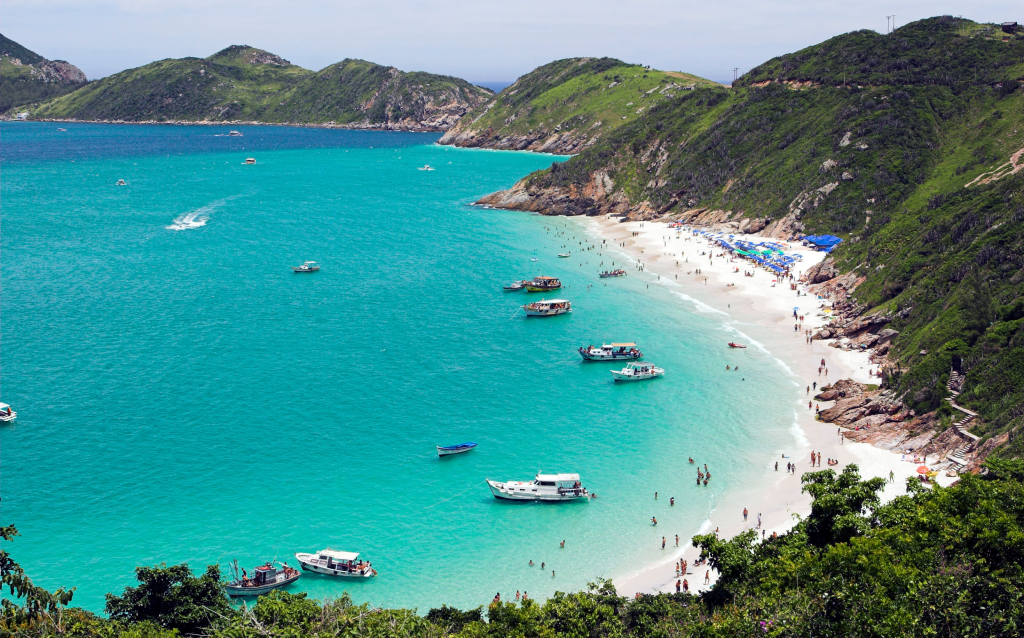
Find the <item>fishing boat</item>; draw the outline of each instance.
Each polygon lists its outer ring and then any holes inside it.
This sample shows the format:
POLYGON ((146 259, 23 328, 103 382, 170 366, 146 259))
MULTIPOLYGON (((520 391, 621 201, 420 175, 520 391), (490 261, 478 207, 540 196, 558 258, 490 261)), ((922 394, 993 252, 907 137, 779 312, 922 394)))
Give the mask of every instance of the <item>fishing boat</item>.
POLYGON ((370 578, 376 576, 377 572, 372 567, 369 561, 358 560, 359 553, 338 551, 327 548, 314 553, 296 553, 295 556, 303 570, 335 576, 353 578, 370 578))
POLYGON ((732 348, 738 348, 743 349, 747 347, 747 346, 742 344, 731 342, 727 344, 732 348))
POLYGON ((428 164, 426 164, 422 167, 417 167, 417 170, 426 171, 434 171, 435 169, 428 164))
POLYGON ((637 349, 635 343, 619 343, 605 344, 599 347, 592 345, 578 348, 578 352, 585 361, 640 360, 643 356, 642 352, 637 349))
POLYGON ((626 367, 620 370, 612 370, 611 373, 615 381, 636 381, 653 379, 664 375, 664 369, 655 367, 653 364, 632 362, 627 364, 626 367))
POLYGON ((468 442, 452 446, 436 446, 437 448, 438 456, 441 457, 464 453, 474 449, 478 444, 474 442, 468 442))
POLYGON ((552 300, 543 300, 524 305, 523 308, 527 316, 554 316, 564 314, 571 312, 571 304, 568 300, 554 299, 552 300))
POLYGON ((255 158, 247 158, 244 163, 244 164, 249 165, 257 163, 255 158))
POLYGON ((12 422, 17 418, 17 413, 13 411, 9 405, 5 403, 0 403, 0 422, 12 422))
POLYGON ((246 574, 244 568, 240 576, 237 561, 233 561, 233 571, 234 579, 226 584, 226 591, 228 595, 233 597, 254 596, 265 594, 273 590, 287 585, 301 578, 301 572, 297 569, 290 567, 286 564, 279 563, 280 567, 276 567, 272 561, 257 567, 251 577, 246 574))
POLYGON ((560 258, 567 258, 571 256, 570 253, 559 253, 558 256, 560 258))
POLYGON ((230 130, 232 131, 229 131, 228 136, 236 137, 240 136, 244 135, 238 131, 234 130, 230 130))
POLYGON ((528 280, 519 280, 507 285, 503 286, 503 290, 508 291, 517 291, 521 290, 526 287, 528 280))
POLYGON ((115 185, 122 186, 126 185, 126 181, 123 179, 119 179, 115 185))
POLYGON ((537 276, 526 284, 527 291, 532 292, 543 292, 556 290, 562 287, 560 280, 554 277, 544 276, 537 276))
POLYGON ((622 269, 616 269, 618 270, 606 271, 599 274, 599 277, 602 278, 621 277, 626 275, 626 271, 622 269))
POLYGON ((320 268, 316 262, 312 261, 306 261, 300 266, 292 268, 295 273, 309 273, 318 271, 320 268))
POLYGON ((491 492, 497 499, 521 501, 552 501, 556 502, 576 500, 589 497, 588 491, 581 485, 579 474, 544 474, 538 473, 533 481, 514 481, 500 482, 489 479, 486 480, 491 492))

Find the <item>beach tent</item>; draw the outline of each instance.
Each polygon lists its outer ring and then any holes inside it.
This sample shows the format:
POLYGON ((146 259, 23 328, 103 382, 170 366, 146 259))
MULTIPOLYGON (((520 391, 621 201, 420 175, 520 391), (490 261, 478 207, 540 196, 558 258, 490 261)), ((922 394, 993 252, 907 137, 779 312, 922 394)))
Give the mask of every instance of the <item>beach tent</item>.
POLYGON ((831 235, 813 235, 805 237, 805 241, 806 241, 814 245, 819 251, 826 252, 830 252, 837 245, 842 242, 841 238, 831 235))

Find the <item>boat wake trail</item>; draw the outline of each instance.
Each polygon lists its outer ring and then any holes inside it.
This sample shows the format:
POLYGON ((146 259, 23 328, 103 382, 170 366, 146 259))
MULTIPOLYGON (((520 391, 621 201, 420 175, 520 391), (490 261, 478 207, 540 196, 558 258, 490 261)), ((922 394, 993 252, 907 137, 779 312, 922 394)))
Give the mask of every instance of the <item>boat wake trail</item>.
POLYGON ((230 201, 246 196, 248 194, 236 194, 212 202, 195 210, 183 214, 175 218, 171 225, 167 226, 166 229, 175 231, 179 231, 199 228, 206 225, 209 219, 209 215, 217 209, 230 201))

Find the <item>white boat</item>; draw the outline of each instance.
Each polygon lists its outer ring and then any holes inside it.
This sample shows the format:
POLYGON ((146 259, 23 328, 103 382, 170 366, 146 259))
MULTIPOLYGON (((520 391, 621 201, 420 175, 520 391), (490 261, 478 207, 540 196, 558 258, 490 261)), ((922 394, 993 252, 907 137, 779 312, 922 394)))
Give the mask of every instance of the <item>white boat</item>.
POLYGON ((605 344, 599 347, 592 345, 585 347, 580 347, 578 351, 583 359, 587 361, 608 361, 621 360, 628 361, 641 359, 643 356, 642 352, 637 348, 635 343, 630 342, 628 343, 619 343, 605 344))
POLYGON ((504 286, 502 287, 506 291, 518 291, 523 289, 529 282, 526 280, 520 280, 504 286))
POLYGON ((635 381, 653 379, 664 375, 664 369, 658 368, 652 364, 644 363, 630 362, 621 370, 612 370, 611 372, 615 381, 635 381))
POLYGON ((554 299, 552 300, 543 300, 524 305, 523 308, 527 316, 554 316, 564 314, 571 312, 571 304, 568 300, 554 299))
POLYGON ((418 167, 417 166, 418 170, 425 171, 434 171, 435 169, 428 164, 427 164, 422 167, 418 167))
POLYGON ((474 442, 468 442, 452 446, 436 446, 439 458, 440 457, 464 453, 476 448, 478 444, 474 442))
POLYGON ((119 179, 115 185, 122 186, 126 185, 126 181, 123 179, 119 179))
POLYGON ((11 422, 15 420, 17 416, 17 413, 13 411, 9 405, 5 403, 0 403, 0 422, 11 422))
POLYGON ((533 481, 526 482, 520 481, 514 481, 500 482, 487 479, 491 493, 498 499, 522 501, 568 501, 590 497, 589 492, 581 485, 579 474, 544 474, 538 473, 533 481))
POLYGON ((570 257, 570 253, 559 253, 558 256, 560 258, 566 258, 570 257))
POLYGON ((228 595, 233 597, 252 596, 258 596, 287 585, 301 577, 301 571, 282 563, 280 569, 269 562, 256 568, 251 578, 242 570, 241 576, 238 574, 237 560, 233 565, 234 579, 225 585, 228 595))
POLYGON ((376 576, 377 572, 372 567, 370 562, 358 560, 359 554, 334 550, 328 548, 315 553, 296 553, 295 556, 304 570, 335 576, 353 578, 368 578, 376 576))
POLYGON ((320 268, 316 262, 312 261, 305 261, 301 266, 297 267, 292 267, 295 273, 309 273, 318 271, 320 268))
POLYGON ((66 132, 67 129, 65 128, 58 128, 55 130, 62 132, 66 132))
POLYGON ((244 164, 248 165, 255 164, 256 164, 256 159, 254 158, 246 158, 244 164))
POLYGON ((226 135, 234 137, 240 136, 244 135, 238 131, 234 130, 232 130, 226 135))

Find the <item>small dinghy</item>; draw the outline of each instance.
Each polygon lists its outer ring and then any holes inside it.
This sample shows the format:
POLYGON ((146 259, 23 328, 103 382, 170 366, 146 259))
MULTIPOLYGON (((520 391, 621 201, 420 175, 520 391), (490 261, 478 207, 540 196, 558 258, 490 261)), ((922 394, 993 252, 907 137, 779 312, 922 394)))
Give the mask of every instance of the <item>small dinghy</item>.
POLYGON ((727 344, 732 348, 746 348, 747 346, 742 344, 731 342, 727 344))
POLYGON ((372 567, 370 561, 358 560, 359 554, 334 550, 328 548, 315 553, 296 553, 295 556, 303 570, 311 571, 328 575, 351 578, 370 578, 376 576, 377 572, 372 567))
POLYGON ((526 287, 528 281, 524 280, 520 280, 507 285, 503 286, 503 290, 508 291, 517 291, 521 290, 526 287))
POLYGON ((558 256, 560 258, 567 258, 571 256, 570 253, 559 253, 558 256))
POLYGON ((478 444, 474 442, 469 442, 451 446, 436 446, 439 458, 440 457, 464 453, 474 449, 478 444))
POLYGON ((602 278, 621 277, 626 275, 625 270, 621 269, 616 270, 601 272, 598 277, 602 278))
POLYGON ((9 405, 5 403, 0 403, 0 422, 12 422, 17 418, 17 413, 11 409, 9 405))
POLYGON ((622 370, 612 370, 611 372, 615 381, 636 381, 653 379, 664 375, 664 369, 658 368, 652 364, 646 363, 634 363, 627 364, 622 370))
POLYGON ((284 564, 277 568, 272 561, 257 567, 251 577, 243 569, 240 576, 237 561, 233 561, 232 569, 235 579, 225 585, 228 595, 233 597, 258 596, 287 585, 301 578, 301 571, 284 564))

